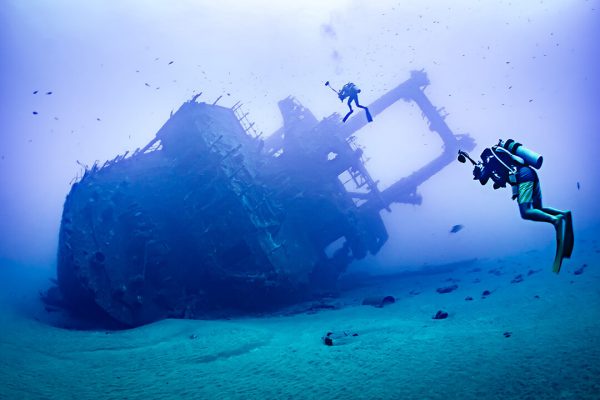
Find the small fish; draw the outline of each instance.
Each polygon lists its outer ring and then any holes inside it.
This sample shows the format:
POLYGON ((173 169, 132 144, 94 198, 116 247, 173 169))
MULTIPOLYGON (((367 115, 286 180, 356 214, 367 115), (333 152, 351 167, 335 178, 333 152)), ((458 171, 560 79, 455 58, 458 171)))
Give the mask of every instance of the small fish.
POLYGON ((50 95, 54 92, 50 91, 45 93, 47 94, 45 95, 50 95))
POLYGON ((97 121, 101 121, 101 119, 100 118, 96 118, 97 121))
POLYGON ((35 90, 33 93, 34 95, 38 93, 38 90, 35 90))
POLYGON ((577 189, 580 190, 580 182, 577 182, 577 189))
POLYGON ((37 111, 33 111, 32 114, 34 115, 38 115, 38 112, 37 111))
POLYGON ((151 86, 147 83, 145 83, 145 86, 149 87, 151 86))
POLYGON ((170 65, 174 63, 174 61, 171 61, 167 64, 170 65))
POLYGON ((462 230, 465 227, 462 225, 459 224, 455 225, 451 228, 450 233, 456 233, 462 230))

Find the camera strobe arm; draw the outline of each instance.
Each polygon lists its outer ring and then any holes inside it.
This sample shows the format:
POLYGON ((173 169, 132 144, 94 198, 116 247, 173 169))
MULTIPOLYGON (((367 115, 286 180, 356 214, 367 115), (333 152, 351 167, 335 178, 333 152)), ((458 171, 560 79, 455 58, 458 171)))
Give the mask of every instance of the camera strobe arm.
POLYGON ((458 161, 462 163, 465 163, 467 159, 474 165, 477 165, 477 162, 476 162, 471 158, 467 152, 460 150, 458 152, 458 161))

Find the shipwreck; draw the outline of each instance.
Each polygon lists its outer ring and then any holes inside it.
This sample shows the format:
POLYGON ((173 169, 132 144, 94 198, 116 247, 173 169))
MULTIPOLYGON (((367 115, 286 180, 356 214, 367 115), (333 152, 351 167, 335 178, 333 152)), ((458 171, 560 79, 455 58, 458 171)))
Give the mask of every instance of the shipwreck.
POLYGON ((353 134, 366 124, 361 114, 342 124, 338 113, 319 121, 292 96, 280 101, 279 106, 284 122, 282 127, 268 137, 258 133, 239 104, 227 107, 197 101, 197 95, 178 109, 145 147, 86 169, 72 186, 64 205, 59 235, 56 285, 42 296, 47 304, 61 307, 79 315, 107 317, 126 327, 137 326, 164 318, 208 318, 229 309, 241 313, 270 310, 335 290, 337 279, 352 261, 377 253, 387 241, 388 235, 380 213, 394 203, 420 204, 419 186, 455 159, 458 149, 471 150, 475 142, 467 135, 454 135, 439 111, 423 93, 429 82, 424 71, 413 71, 410 78, 368 106, 374 117, 398 101, 416 102, 430 130, 437 133, 443 141, 443 153, 416 171, 381 191, 365 166, 362 150, 356 145, 353 134))

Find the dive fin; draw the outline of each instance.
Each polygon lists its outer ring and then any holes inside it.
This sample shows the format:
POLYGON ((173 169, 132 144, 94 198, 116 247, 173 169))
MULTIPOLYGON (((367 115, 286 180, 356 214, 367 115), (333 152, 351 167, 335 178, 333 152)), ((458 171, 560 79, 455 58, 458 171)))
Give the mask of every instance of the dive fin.
POLYGON ((556 253, 553 265, 553 272, 558 274, 560 271, 564 254, 564 236, 563 232, 565 223, 562 217, 559 224, 556 228, 556 238, 557 244, 556 253))
POLYGON ((565 218, 565 231, 564 242, 565 240, 564 249, 564 253, 563 258, 570 258, 573 250, 574 244, 574 234, 573 229, 572 212, 568 211, 565 218))

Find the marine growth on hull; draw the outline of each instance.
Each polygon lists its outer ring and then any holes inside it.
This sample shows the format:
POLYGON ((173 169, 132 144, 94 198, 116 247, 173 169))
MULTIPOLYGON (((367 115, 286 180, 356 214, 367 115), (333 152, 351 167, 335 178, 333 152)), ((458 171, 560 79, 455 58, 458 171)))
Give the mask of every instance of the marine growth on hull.
POLYGON ((374 117, 396 101, 413 101, 419 106, 430 129, 439 134, 444 143, 443 153, 420 169, 381 191, 364 166, 361 149, 355 145, 352 134, 367 123, 360 115, 343 123, 337 114, 319 121, 292 97, 279 102, 284 126, 266 138, 257 133, 238 103, 231 108, 189 100, 174 113, 147 146, 85 170, 66 198, 60 230, 57 271, 58 288, 52 288, 44 296, 46 301, 80 315, 108 317, 124 326, 137 326, 167 317, 186 318, 207 318, 227 311, 244 312, 266 311, 336 290, 336 281, 352 261, 378 252, 389 238, 379 212, 394 202, 418 204, 422 201, 416 188, 451 162, 459 147, 470 151, 475 145, 467 135, 454 135, 423 92, 429 81, 423 71, 414 71, 409 79, 368 106, 374 117))

